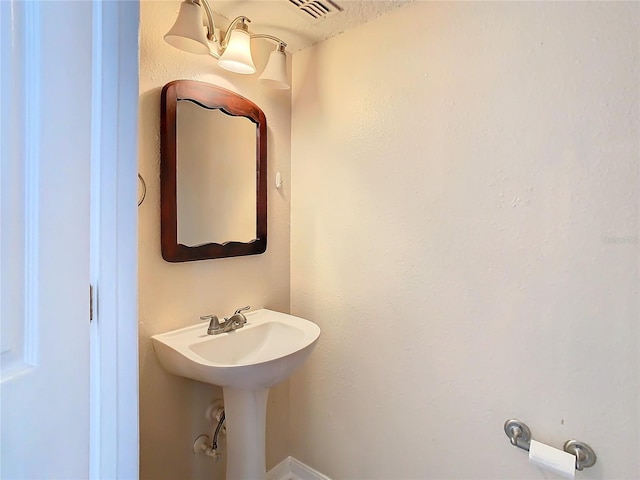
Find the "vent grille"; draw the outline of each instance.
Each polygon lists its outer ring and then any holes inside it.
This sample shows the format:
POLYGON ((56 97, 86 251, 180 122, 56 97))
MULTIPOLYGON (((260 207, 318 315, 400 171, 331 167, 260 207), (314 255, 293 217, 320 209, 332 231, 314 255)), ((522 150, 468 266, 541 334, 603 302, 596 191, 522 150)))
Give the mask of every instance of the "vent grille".
POLYGON ((318 23, 339 13, 343 10, 340 7, 330 0, 288 0, 296 9, 299 13, 312 23, 318 23))

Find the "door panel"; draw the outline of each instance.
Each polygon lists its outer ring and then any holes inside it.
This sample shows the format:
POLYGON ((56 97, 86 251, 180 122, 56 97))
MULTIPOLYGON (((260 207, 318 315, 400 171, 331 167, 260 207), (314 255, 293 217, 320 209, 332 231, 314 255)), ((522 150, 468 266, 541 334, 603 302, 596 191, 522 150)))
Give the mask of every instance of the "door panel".
POLYGON ((2 443, 0 477, 7 478, 89 478, 89 199, 91 144, 91 71, 92 26, 90 2, 0 2, 2 35, 2 221, 1 236, 2 244, 1 285, 3 338, 3 350, 14 355, 14 369, 2 372, 1 399, 2 443))

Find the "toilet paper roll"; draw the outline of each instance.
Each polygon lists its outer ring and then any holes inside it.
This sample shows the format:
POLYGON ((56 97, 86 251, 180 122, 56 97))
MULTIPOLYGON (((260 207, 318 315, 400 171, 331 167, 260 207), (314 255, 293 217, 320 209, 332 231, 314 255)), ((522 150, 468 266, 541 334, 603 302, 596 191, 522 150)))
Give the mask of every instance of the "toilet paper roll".
POLYGON ((566 452, 541 443, 531 439, 529 454, 529 458, 530 462, 545 470, 549 471, 569 479, 575 479, 575 468, 576 456, 566 452))

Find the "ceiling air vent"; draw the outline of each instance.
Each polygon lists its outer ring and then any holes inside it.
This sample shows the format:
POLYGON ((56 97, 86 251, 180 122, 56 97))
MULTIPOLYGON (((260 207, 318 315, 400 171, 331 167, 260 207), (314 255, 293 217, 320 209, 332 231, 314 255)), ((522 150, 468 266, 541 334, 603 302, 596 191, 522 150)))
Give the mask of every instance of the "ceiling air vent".
POLYGON ((312 23, 318 23, 337 14, 342 10, 340 7, 330 0, 288 0, 297 10, 299 13, 312 23))

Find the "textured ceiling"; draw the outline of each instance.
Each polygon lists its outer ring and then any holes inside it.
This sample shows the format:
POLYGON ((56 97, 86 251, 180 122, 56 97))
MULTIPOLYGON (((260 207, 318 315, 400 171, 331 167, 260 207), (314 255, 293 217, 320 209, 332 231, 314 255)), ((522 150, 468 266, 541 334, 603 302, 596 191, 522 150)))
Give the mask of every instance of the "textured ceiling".
POLYGON ((254 33, 267 33, 275 36, 287 43, 287 51, 295 52, 330 38, 358 25, 378 17, 391 10, 411 2, 413 0, 330 0, 343 10, 317 23, 299 11, 287 0, 210 0, 212 11, 227 18, 225 19, 216 18, 216 27, 226 30, 229 20, 241 15, 251 18, 250 30, 254 33))

